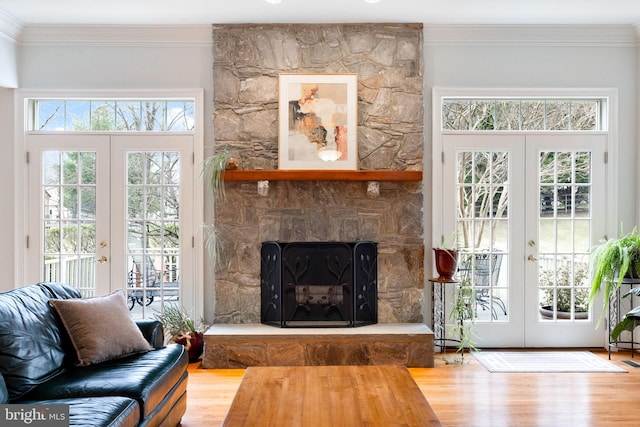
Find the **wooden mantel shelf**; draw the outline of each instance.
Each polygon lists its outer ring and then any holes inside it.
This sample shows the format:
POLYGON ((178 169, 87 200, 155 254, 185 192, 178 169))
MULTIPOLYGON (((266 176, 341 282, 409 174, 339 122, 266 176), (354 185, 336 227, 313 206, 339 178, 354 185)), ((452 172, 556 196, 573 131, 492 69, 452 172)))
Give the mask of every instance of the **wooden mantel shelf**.
POLYGON ((224 181, 397 181, 412 182, 422 181, 422 171, 380 170, 226 170, 224 176, 224 181))

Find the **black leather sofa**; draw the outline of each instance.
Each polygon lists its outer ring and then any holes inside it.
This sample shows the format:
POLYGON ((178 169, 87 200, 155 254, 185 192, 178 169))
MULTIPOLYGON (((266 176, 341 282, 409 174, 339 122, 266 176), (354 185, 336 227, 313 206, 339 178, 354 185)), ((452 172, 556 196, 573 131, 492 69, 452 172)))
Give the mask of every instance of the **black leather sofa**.
POLYGON ((0 293, 0 403, 21 404, 69 404, 69 425, 74 426, 178 426, 186 409, 186 396, 188 356, 183 346, 173 344, 165 346, 162 325, 156 321, 136 321, 137 325, 150 346, 150 351, 144 351, 80 367, 72 341, 58 313, 51 307, 50 300, 66 300, 82 297, 75 288, 60 283, 40 283, 0 293))

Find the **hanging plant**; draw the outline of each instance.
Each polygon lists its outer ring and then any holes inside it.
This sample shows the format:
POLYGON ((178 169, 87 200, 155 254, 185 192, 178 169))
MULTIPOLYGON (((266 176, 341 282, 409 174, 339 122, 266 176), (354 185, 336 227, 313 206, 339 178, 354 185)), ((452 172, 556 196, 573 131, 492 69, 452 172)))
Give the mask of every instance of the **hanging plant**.
POLYGON ((216 153, 204 159, 203 165, 201 173, 204 181, 208 183, 214 201, 219 200, 223 201, 226 197, 224 183, 224 175, 229 159, 229 154, 225 151, 224 152, 216 153))
MULTIPOLYGON (((214 204, 218 201, 224 201, 226 197, 224 181, 224 175, 230 158, 227 152, 216 153, 204 159, 201 173, 204 182, 208 184, 214 204)), ((203 224, 202 228, 205 247, 210 258, 217 264, 220 252, 224 249, 222 239, 220 239, 214 224, 203 224)))
POLYGON ((462 281, 456 288, 455 302, 449 317, 453 322, 449 330, 449 334, 460 340, 460 344, 457 350, 459 352, 463 352, 465 348, 473 351, 477 351, 472 336, 475 325, 475 320, 476 316, 475 311, 476 304, 475 297, 475 291, 471 285, 471 281, 467 278, 462 281))

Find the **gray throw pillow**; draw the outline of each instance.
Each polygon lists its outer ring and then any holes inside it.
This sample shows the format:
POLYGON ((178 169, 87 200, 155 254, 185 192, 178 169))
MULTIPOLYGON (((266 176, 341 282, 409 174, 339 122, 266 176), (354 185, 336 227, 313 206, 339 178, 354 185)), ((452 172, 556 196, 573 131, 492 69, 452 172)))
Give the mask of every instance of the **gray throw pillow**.
POLYGON ((129 314, 124 290, 120 290, 106 296, 83 299, 53 299, 49 300, 50 305, 56 310, 67 332, 76 351, 80 367, 122 357, 136 353, 149 351, 152 349, 129 314))

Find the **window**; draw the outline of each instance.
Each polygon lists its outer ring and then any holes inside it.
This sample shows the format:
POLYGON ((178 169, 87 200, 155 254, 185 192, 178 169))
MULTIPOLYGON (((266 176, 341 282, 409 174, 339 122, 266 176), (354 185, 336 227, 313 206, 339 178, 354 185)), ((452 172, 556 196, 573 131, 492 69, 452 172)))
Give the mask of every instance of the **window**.
POLYGON ((442 129, 458 131, 468 130, 475 131, 574 131, 595 131, 602 130, 602 102, 598 99, 529 99, 515 98, 511 99, 471 98, 444 98, 442 104, 442 129))
POLYGON ((194 100, 180 99, 139 99, 135 100, 117 99, 37 99, 32 101, 32 119, 28 125, 31 131, 54 132, 189 132, 194 131, 194 100))

